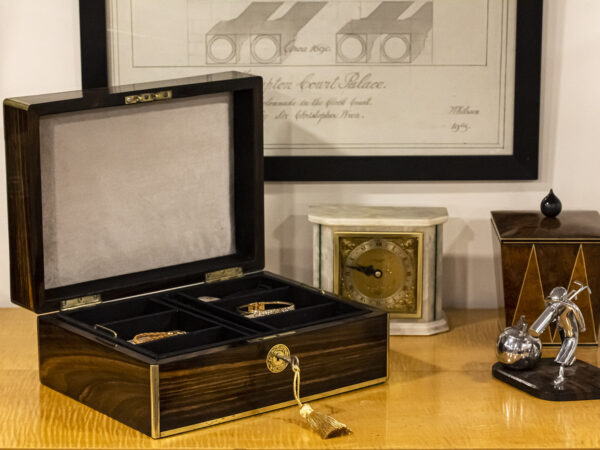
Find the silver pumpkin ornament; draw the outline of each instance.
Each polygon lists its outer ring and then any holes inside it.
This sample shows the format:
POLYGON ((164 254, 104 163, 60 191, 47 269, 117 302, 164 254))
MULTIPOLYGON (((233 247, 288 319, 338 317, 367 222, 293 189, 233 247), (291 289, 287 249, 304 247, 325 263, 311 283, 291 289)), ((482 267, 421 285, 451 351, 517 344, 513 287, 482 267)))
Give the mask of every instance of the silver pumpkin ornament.
POLYGON ((528 327, 525 320, 525 316, 521 316, 516 325, 505 328, 498 338, 496 348, 497 359, 506 367, 513 370, 521 370, 533 368, 541 356, 542 344, 540 339, 529 334, 528 327))

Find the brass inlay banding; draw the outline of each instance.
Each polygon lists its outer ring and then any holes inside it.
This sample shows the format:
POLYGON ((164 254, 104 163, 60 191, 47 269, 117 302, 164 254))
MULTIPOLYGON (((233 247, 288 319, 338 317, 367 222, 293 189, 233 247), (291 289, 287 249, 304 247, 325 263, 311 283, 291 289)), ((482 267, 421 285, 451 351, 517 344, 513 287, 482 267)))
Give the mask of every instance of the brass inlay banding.
MULTIPOLYGON (((231 421, 283 408, 290 406, 297 405, 296 400, 289 401, 232 415, 184 427, 168 430, 160 433, 161 438, 181 433, 231 421)), ((388 379, 384 377, 368 381, 310 396, 303 398, 307 402, 312 401, 366 387, 385 382, 388 379)))
POLYGON ((30 104, 27 103, 17 99, 12 98, 10 99, 5 99, 3 103, 5 106, 9 106, 12 107, 26 111, 30 110, 29 109, 30 104))
POLYGON ((161 437, 160 426, 160 407, 159 384, 159 365, 150 365, 150 371, 149 376, 150 380, 150 407, 151 429, 151 437, 156 439, 161 437))

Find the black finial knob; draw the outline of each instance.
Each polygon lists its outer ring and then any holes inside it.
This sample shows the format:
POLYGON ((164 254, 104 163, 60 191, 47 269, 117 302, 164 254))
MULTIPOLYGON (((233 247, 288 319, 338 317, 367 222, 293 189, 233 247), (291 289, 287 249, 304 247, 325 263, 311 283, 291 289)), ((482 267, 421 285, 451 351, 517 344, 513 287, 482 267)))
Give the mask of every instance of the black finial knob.
POLYGON ((541 211, 545 216, 550 217, 556 217, 561 212, 562 208, 562 204, 558 197, 554 194, 551 188, 549 194, 545 197, 543 199, 540 206, 541 211))

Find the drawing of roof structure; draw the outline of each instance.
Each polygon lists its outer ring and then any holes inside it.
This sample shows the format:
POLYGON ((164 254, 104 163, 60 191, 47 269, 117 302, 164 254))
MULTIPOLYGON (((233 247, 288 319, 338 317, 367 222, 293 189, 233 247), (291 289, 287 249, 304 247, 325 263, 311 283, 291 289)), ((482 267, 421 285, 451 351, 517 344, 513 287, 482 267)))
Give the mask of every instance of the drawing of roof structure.
POLYGON ((419 55, 423 49, 428 35, 433 25, 433 4, 431 0, 418 0, 414 1, 384 1, 367 17, 349 21, 337 32, 337 46, 338 62, 365 62, 374 63, 381 62, 388 63, 392 62, 407 63, 413 62, 419 55), (380 46, 376 48, 375 44, 379 41, 380 46))
POLYGON ((207 62, 219 62, 238 63, 246 61, 248 55, 251 63, 280 63, 285 56, 283 50, 289 43, 294 41, 299 31, 327 4, 324 0, 315 2, 297 2, 281 17, 269 20, 285 2, 253 2, 237 17, 230 20, 217 22, 206 34, 207 44, 207 62), (215 52, 211 52, 211 43, 215 43, 218 38, 223 45, 223 40, 227 40, 231 49, 224 53, 226 57, 214 57, 215 52), (244 46, 249 41, 249 55, 244 54, 244 46))

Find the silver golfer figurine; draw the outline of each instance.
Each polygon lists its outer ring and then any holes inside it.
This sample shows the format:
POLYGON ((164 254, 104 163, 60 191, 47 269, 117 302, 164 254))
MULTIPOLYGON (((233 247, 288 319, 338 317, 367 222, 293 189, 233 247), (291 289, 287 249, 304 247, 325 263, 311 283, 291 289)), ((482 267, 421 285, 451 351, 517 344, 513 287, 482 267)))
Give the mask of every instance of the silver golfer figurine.
POLYGON ((542 313, 530 327, 530 332, 534 337, 538 337, 542 334, 549 324, 556 321, 559 334, 562 342, 560 350, 554 360, 559 366, 559 373, 553 384, 559 389, 565 381, 564 368, 572 365, 575 361, 575 353, 578 342, 579 333, 585 331, 585 324, 583 314, 579 308, 574 302, 577 298, 578 294, 586 290, 591 294, 590 288, 579 282, 575 281, 579 288, 578 290, 573 290, 569 293, 564 287, 555 287, 546 299, 546 308, 542 313))

